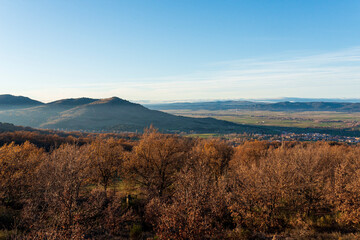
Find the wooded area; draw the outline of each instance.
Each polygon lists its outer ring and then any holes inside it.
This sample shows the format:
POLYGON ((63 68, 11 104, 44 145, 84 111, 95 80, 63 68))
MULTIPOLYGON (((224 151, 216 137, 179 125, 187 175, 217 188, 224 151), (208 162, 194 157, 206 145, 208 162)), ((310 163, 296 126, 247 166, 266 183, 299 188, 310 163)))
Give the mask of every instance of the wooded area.
POLYGON ((84 140, 59 141, 60 144, 37 145, 27 142, 19 144, 7 143, 0 148, 0 237, 12 239, 199 239, 265 239, 274 236, 295 236, 299 239, 318 239, 335 238, 341 235, 351 238, 360 237, 360 146, 321 142, 286 142, 282 144, 276 142, 250 141, 235 147, 220 139, 195 139, 160 133, 150 127, 137 141, 108 137, 89 138, 84 140))

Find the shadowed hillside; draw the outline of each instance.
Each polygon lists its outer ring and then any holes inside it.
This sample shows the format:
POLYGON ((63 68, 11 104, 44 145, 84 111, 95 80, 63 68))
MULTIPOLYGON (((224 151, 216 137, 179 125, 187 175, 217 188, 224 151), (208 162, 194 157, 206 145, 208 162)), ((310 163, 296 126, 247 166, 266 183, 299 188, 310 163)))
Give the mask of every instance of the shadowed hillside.
POLYGON ((34 131, 36 130, 29 127, 16 126, 12 124, 8 123, 4 123, 0 122, 0 133, 7 132, 24 131, 34 131))
POLYGON ((0 95, 0 110, 17 109, 25 108, 43 105, 44 103, 31 99, 27 97, 19 96, 15 96, 7 94, 3 94, 5 95, 0 95))
POLYGON ((106 99, 91 99, 87 98, 71 99, 66 99, 24 109, 13 109, 4 111, 0 111, 0 121, 14 124, 39 128, 93 131, 142 131, 145 127, 154 126, 162 131, 173 132, 178 132, 182 131, 189 132, 193 131, 200 132, 260 132, 264 130, 254 126, 239 125, 234 123, 218 120, 211 118, 195 118, 176 116, 166 113, 149 109, 139 104, 132 103, 128 101, 115 97, 106 99))
POLYGON ((58 118, 40 125, 41 127, 48 128, 54 128, 77 129, 83 130, 87 129, 96 130, 108 129, 109 130, 132 131, 140 131, 151 124, 164 131, 189 131, 193 130, 202 132, 203 131, 226 131, 231 130, 235 131, 240 130, 240 126, 229 122, 216 120, 209 118, 199 119, 175 116, 167 113, 147 109, 141 105, 132 103, 118 98, 112 98, 108 99, 104 99, 87 104, 62 112, 58 118))
POLYGON ((0 120, 3 122, 8 122, 17 125, 29 126, 34 127, 39 127, 43 124, 59 117, 61 113, 65 111, 79 106, 84 104, 88 104, 98 100, 99 99, 81 98, 76 99, 65 99, 52 102, 44 104, 38 106, 21 109, 12 108, 5 111, 0 111, 0 120))

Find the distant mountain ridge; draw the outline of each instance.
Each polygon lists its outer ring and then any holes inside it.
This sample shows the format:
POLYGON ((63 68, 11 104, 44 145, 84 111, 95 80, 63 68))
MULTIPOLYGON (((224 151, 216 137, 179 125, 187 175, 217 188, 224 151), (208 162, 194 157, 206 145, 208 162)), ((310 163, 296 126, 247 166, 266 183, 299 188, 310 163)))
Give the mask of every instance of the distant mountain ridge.
POLYGON ((284 102, 268 103, 261 102, 241 101, 215 101, 211 102, 196 102, 190 103, 186 102, 182 103, 156 104, 151 104, 145 105, 152 109, 161 110, 217 110, 256 110, 279 111, 326 111, 349 112, 360 112, 360 103, 344 102, 292 102, 288 101, 284 102))
POLYGON ((19 96, 15 96, 8 94, 2 94, 4 95, 0 95, 0 110, 11 109, 17 109, 31 107, 43 105, 45 103, 31 99, 27 97, 19 96))
POLYGON ((40 104, 26 108, 19 109, 14 106, 14 108, 0 111, 0 122, 7 122, 12 124, 37 128, 68 130, 99 131, 142 131, 143 129, 152 125, 162 131, 175 132, 179 132, 183 131, 188 132, 194 131, 199 132, 262 132, 261 128, 254 126, 241 125, 211 118, 192 118, 172 115, 164 112, 149 109, 139 104, 133 103, 117 97, 102 99, 81 98, 73 99, 64 99, 44 104, 40 104))
POLYGON ((262 102, 270 102, 274 103, 279 102, 337 102, 337 103, 341 102, 356 103, 360 103, 360 98, 309 98, 289 97, 283 97, 281 98, 269 98, 259 99, 249 100, 247 101, 262 102))
MULTIPOLYGON (((14 100, 23 100, 30 103, 27 108, 25 104, 19 105, 17 101, 13 104, 8 101, 6 109, 0 109, 0 122, 8 123, 35 128, 62 130, 68 131, 105 132, 140 132, 145 128, 151 125, 163 132, 177 133, 181 132, 194 133, 244 133, 279 134, 286 132, 306 133, 311 132, 325 133, 339 135, 360 136, 360 132, 349 129, 340 130, 336 129, 314 128, 314 129, 278 127, 279 126, 260 126, 241 124, 210 118, 195 118, 179 116, 156 110, 152 110, 142 105, 135 103, 116 97, 101 99, 82 98, 68 99, 64 99, 48 103, 43 103, 23 97, 15 97, 14 100)), ((305 103, 293 103, 289 102, 272 104, 266 103, 257 103, 246 101, 219 101, 207 103, 183 103, 169 104, 173 109, 174 107, 189 109, 193 108, 214 110, 223 109, 265 109, 277 111, 288 108, 292 111, 295 109, 309 111, 309 109, 350 109, 352 112, 358 105, 350 105, 346 103, 305 103)), ((12 99, 8 95, 6 99, 12 99)), ((165 108, 170 107, 165 104, 165 108)))

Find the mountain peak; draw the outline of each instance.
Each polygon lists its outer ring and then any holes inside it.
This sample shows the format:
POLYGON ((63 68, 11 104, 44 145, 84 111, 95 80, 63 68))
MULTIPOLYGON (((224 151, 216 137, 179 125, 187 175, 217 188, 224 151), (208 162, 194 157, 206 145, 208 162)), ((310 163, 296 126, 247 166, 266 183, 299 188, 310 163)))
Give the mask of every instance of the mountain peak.
POLYGON ((58 100, 47 104, 53 105, 57 105, 72 106, 77 106, 91 103, 99 100, 97 99, 96 99, 81 97, 83 98, 73 98, 58 100))
POLYGON ((97 101, 92 103, 93 104, 100 104, 117 105, 134 105, 134 104, 126 100, 122 99, 118 97, 113 97, 109 98, 101 99, 97 101))

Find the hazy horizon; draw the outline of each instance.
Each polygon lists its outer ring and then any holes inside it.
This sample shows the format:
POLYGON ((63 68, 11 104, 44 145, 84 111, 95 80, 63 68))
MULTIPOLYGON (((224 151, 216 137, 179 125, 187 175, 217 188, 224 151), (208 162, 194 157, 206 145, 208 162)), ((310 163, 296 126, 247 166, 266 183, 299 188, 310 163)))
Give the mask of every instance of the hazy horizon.
POLYGON ((114 96, 137 102, 146 100, 151 102, 275 98, 288 97, 311 98, 359 98, 360 86, 360 30, 359 1, 248 1, 160 1, 27 1, 13 0, 0 3, 0 81, 2 85, 2 92, 25 96, 46 102, 59 99, 80 97, 103 98, 114 96))
POLYGON ((294 102, 343 102, 356 103, 360 102, 360 98, 308 98, 290 97, 264 98, 245 98, 211 99, 198 99, 176 100, 177 99, 171 100, 149 100, 145 99, 133 100, 126 99, 119 96, 108 96, 97 98, 86 96, 64 97, 56 98, 50 99, 52 100, 45 101, 27 96, 23 95, 18 95, 10 93, 0 93, 0 96, 26 97, 46 104, 61 100, 72 99, 90 98, 95 99, 108 99, 113 97, 123 99, 132 102, 147 105, 159 104, 180 103, 193 103, 208 102, 237 101, 270 102, 268 103, 275 102, 285 102, 287 101, 294 102))

